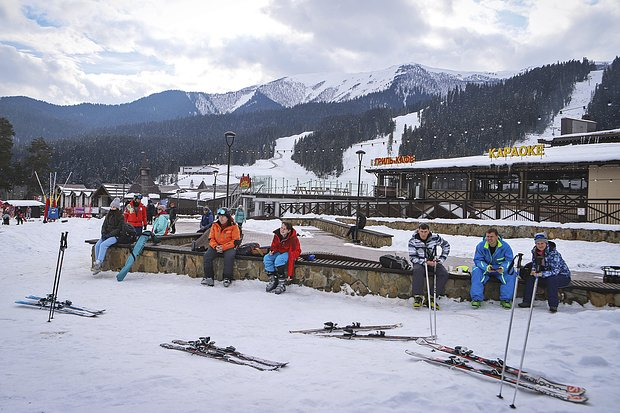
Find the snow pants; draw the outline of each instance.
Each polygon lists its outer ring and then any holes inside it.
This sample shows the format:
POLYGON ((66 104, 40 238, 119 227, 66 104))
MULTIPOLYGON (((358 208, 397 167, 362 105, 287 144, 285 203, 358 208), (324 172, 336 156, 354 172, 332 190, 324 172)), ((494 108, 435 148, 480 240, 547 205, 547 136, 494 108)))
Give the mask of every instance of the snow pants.
POLYGON ((500 300, 505 301, 512 301, 515 284, 515 274, 502 274, 498 272, 485 272, 476 266, 472 271, 471 280, 470 296, 472 301, 484 301, 484 288, 490 277, 496 277, 500 282, 500 300))
POLYGON ((277 268, 283 266, 288 266, 288 253, 275 252, 274 254, 266 254, 263 259, 264 266, 266 273, 275 273, 277 268))
POLYGON ((217 253, 216 250, 209 246, 208 250, 205 252, 203 261, 204 267, 204 277, 214 279, 213 259, 218 255, 223 256, 224 260, 223 278, 233 280, 233 268, 235 256, 237 251, 235 248, 231 248, 222 252, 223 253, 217 253))
MULTIPOLYGON (((549 307, 553 307, 557 308, 559 304, 559 298, 558 296, 559 288, 565 287, 570 283, 571 278, 559 275, 552 276, 543 278, 539 278, 538 285, 541 286, 546 287, 547 297, 549 307)), ((528 274, 525 274, 525 292, 523 302, 527 303, 531 303, 532 297, 534 293, 534 289, 535 277, 528 274)))
MULTIPOLYGON (((433 277, 436 273, 436 279, 437 295, 443 295, 445 291, 445 286, 449 277, 448 271, 445 268, 441 263, 437 263, 435 267, 428 265, 429 284, 431 291, 431 296, 433 289, 433 277)), ((413 263, 412 295, 423 295, 426 284, 426 273, 425 266, 421 264, 413 263)))

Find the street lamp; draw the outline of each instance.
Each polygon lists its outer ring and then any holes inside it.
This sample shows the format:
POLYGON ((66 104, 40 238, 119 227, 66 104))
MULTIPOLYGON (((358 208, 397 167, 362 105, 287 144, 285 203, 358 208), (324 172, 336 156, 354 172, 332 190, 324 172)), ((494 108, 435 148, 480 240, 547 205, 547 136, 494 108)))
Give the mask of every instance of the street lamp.
POLYGON ((231 152, 231 148, 234 142, 236 135, 233 131, 228 131, 224 134, 228 148, 227 171, 226 197, 226 206, 229 207, 229 184, 230 174, 231 152))
POLYGON ((121 178, 123 182, 123 186, 122 201, 121 200, 122 204, 123 208, 124 208, 125 202, 125 185, 127 178, 126 174, 127 172, 127 167, 122 167, 121 170, 122 174, 121 178))
POLYGON ((216 197, 216 192, 217 178, 218 172, 216 169, 213 173, 214 177, 213 190, 213 207, 215 211, 216 209, 215 199, 216 197))
POLYGON ((365 156, 365 151, 359 149, 356 153, 358 156, 359 163, 358 170, 358 178, 357 201, 356 215, 355 226, 356 226, 355 233, 355 238, 354 242, 359 243, 358 233, 359 233, 358 223, 360 211, 360 201, 361 179, 361 173, 362 161, 364 154, 365 156))

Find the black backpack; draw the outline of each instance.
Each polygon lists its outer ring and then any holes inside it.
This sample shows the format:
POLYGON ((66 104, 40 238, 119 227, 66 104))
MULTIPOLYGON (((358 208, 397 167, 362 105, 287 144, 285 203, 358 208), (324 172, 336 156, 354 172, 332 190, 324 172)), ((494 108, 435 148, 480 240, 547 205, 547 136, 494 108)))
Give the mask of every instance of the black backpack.
POLYGON ((257 248, 260 248, 260 244, 255 242, 249 242, 251 243, 247 243, 239 245, 237 249, 236 255, 245 256, 253 255, 251 251, 257 248))
POLYGON ((121 229, 117 238, 117 242, 120 244, 131 244, 137 240, 137 235, 135 230, 133 226, 127 223, 123 223, 121 229))
POLYGON ((412 268, 409 262, 405 258, 390 254, 380 256, 379 260, 383 268, 403 270, 409 270, 412 268))

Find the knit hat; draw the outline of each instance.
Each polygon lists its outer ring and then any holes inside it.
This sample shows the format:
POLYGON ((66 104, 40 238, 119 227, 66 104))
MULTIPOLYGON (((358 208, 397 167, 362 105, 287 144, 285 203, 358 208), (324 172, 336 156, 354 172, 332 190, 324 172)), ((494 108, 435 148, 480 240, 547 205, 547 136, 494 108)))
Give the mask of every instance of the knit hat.
POLYGON ((543 242, 548 243, 548 241, 546 233, 543 232, 535 234, 534 239, 535 242, 543 242))
POLYGON ((121 202, 119 198, 117 197, 111 202, 110 206, 111 208, 115 208, 120 209, 121 202))
POLYGON ((158 210, 162 210, 164 211, 166 210, 166 206, 162 204, 159 204, 157 207, 158 210))

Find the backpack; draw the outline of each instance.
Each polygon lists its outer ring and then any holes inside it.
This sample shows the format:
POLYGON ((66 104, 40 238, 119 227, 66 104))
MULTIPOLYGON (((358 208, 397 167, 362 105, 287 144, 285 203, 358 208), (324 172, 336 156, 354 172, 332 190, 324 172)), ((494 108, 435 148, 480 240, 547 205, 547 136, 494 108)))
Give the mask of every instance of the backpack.
POLYGON ((257 248, 260 248, 260 244, 255 242, 250 242, 252 243, 247 243, 239 245, 239 246, 236 253, 237 255, 246 256, 253 255, 252 251, 257 248))
POLYGON ((390 254, 380 256, 379 260, 383 268, 403 270, 409 270, 412 268, 409 262, 405 258, 390 254))
POLYGON ((136 232, 133 226, 127 223, 123 223, 121 229, 117 238, 117 242, 120 244, 130 244, 136 241, 137 237, 136 232))

